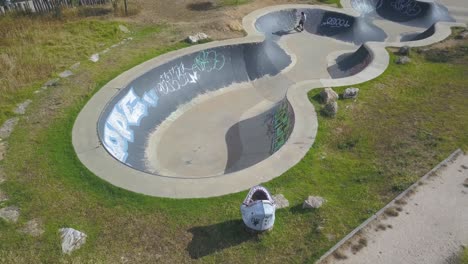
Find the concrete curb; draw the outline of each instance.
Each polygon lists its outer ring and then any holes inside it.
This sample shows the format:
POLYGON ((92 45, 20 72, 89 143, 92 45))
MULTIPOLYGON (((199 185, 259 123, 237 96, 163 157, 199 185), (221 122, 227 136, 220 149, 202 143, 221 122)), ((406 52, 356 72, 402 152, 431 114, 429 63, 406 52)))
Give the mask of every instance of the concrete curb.
POLYGON ((385 210, 395 205, 395 202, 405 197, 409 192, 414 190, 421 182, 423 182, 433 175, 443 167, 447 166, 451 162, 459 156, 464 154, 461 149, 458 149, 455 151, 445 159, 408 188, 396 197, 386 205, 356 228, 347 235, 334 246, 325 253, 316 263, 320 263, 329 257, 338 249, 342 246, 355 235, 369 225, 373 221, 379 217, 384 214, 385 210))
POLYGON ((101 88, 88 102, 79 114, 75 122, 72 133, 72 143, 79 159, 88 169, 101 178, 116 186, 135 192, 153 196, 176 198, 196 198, 220 196, 245 190, 255 185, 272 180, 285 172, 302 160, 314 142, 317 132, 317 116, 313 105, 308 101, 307 92, 314 88, 343 86, 356 84, 368 81, 377 77, 385 71, 389 64, 389 54, 384 47, 409 45, 414 46, 431 44, 450 35, 450 27, 455 24, 440 23, 436 27, 436 32, 431 38, 411 43, 382 43, 370 42, 366 44, 373 58, 371 64, 359 74, 347 78, 311 80, 294 84, 289 88, 286 96, 293 108, 296 120, 292 133, 285 145, 268 158, 248 168, 231 173, 213 177, 191 179, 160 176, 138 171, 121 163, 108 154, 102 145, 97 134, 97 121, 104 108, 117 93, 137 76, 141 75, 158 66, 185 55, 203 50, 220 46, 262 42, 265 38, 255 27, 255 21, 261 16, 271 12, 289 9, 319 9, 349 14, 357 16, 356 11, 349 9, 341 9, 323 6, 297 5, 281 5, 268 7, 255 11, 243 18, 243 25, 248 35, 243 38, 212 42, 175 51, 159 56, 143 63, 121 74, 101 88))

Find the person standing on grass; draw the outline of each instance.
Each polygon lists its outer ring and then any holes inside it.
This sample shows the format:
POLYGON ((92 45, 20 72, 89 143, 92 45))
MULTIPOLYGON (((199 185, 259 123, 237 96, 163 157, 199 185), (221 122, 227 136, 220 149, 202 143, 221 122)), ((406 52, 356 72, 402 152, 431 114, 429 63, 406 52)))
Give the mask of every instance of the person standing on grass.
POLYGON ((296 28, 301 31, 305 30, 304 29, 304 24, 306 20, 306 18, 307 18, 305 13, 303 12, 301 12, 299 22, 297 27, 296 28))

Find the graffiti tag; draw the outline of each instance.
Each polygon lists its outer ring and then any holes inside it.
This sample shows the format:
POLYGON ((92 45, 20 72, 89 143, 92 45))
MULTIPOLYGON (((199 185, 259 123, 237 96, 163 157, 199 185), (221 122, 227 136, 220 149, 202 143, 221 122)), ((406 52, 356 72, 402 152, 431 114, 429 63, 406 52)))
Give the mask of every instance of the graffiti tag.
POLYGON ((332 17, 328 17, 326 21, 321 24, 323 26, 327 26, 336 28, 343 27, 347 28, 350 27, 349 21, 345 19, 332 17))
POLYGON ((414 0, 395 0, 391 2, 391 6, 397 11, 408 16, 417 16, 422 10, 419 4, 414 0))
POLYGON ((286 142, 289 136, 292 129, 292 122, 290 119, 290 115, 289 106, 287 102, 283 101, 275 112, 272 119, 272 125, 271 129, 273 134, 272 143, 270 152, 273 153, 280 149, 286 142))
POLYGON ((182 63, 179 65, 173 67, 169 70, 160 75, 159 81, 156 86, 156 89, 161 93, 165 95, 179 90, 189 84, 196 84, 199 78, 199 73, 204 72, 211 72, 214 70, 220 70, 224 67, 225 63, 225 57, 221 54, 219 54, 215 51, 201 51, 195 59, 191 67, 187 67, 182 63))
POLYGON ((191 67, 185 67, 183 63, 177 65, 160 75, 159 81, 156 86, 152 88, 140 97, 135 93, 133 87, 118 101, 108 116, 104 126, 104 135, 103 144, 110 153, 121 162, 125 162, 128 157, 128 146, 129 142, 134 142, 134 133, 131 126, 139 126, 142 119, 148 115, 148 108, 158 106, 159 95, 166 95, 172 92, 179 90, 189 84, 195 84, 200 78, 200 73, 205 72, 219 71, 224 67, 225 61, 225 57, 215 51, 202 51, 196 57, 191 67))

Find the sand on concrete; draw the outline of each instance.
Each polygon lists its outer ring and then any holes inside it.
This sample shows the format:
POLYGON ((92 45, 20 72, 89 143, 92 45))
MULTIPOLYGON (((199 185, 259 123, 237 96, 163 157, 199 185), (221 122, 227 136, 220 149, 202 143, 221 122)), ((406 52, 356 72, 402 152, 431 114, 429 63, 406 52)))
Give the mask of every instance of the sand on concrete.
POLYGON ((440 169, 436 175, 430 177, 417 187, 415 193, 405 198, 406 205, 395 205, 403 210, 395 218, 385 215, 374 220, 357 235, 350 240, 352 245, 356 245, 358 240, 362 238, 366 239, 367 245, 354 254, 351 246, 339 249, 340 254, 346 255, 346 259, 340 260, 332 256, 324 262, 346 264, 356 263, 363 264, 386 264, 403 263, 410 264, 422 263, 426 264, 451 263, 456 255, 460 253, 463 246, 468 246, 468 188, 462 184, 468 177, 468 170, 463 168, 462 165, 468 166, 468 155, 459 155, 457 159, 440 169))

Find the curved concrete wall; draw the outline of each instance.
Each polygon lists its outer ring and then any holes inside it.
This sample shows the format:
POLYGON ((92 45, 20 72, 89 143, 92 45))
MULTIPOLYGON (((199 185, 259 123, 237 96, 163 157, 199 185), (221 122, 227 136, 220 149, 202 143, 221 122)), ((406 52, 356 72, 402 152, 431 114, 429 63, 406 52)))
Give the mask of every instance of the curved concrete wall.
POLYGON ((385 19, 396 22, 408 24, 421 27, 429 27, 435 23, 441 21, 454 22, 455 20, 450 16, 447 8, 437 3, 413 0, 351 0, 352 7, 363 15, 377 15, 385 19))
POLYGON ((219 47, 202 51, 184 56, 150 70, 141 76, 137 76, 109 102, 99 119, 98 126, 98 134, 104 146, 109 153, 118 160, 138 170, 147 171, 145 164, 145 151, 148 135, 164 120, 181 105, 185 104, 201 94, 216 90, 237 83, 251 81, 266 75, 276 75, 291 63, 291 58, 274 42, 263 42, 219 47))
POLYGON ((330 11, 319 9, 289 9, 270 13, 259 18, 255 25, 258 31, 264 33, 267 38, 277 39, 283 35, 288 34, 289 31, 294 29, 297 23, 300 12, 304 12, 307 18, 304 27, 307 32, 317 35, 331 37, 339 40, 361 44, 368 41, 384 41, 387 36, 383 30, 377 27, 367 20, 360 17, 356 17, 337 12, 330 11))
POLYGON ((361 47, 354 52, 344 54, 336 58, 336 64, 329 67, 327 69, 329 73, 332 78, 342 78, 355 75, 365 69, 371 62, 373 57, 369 49, 365 45, 361 45, 361 47))

